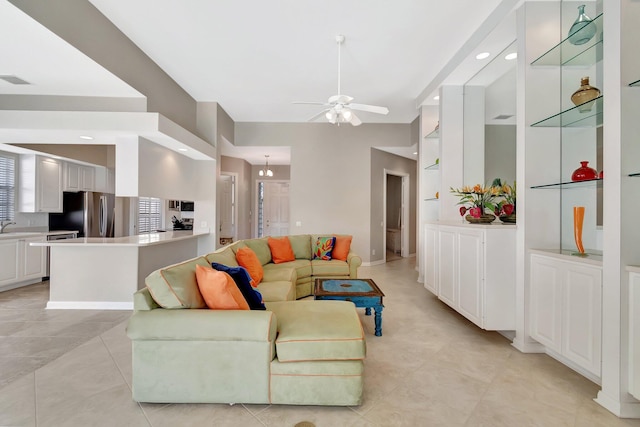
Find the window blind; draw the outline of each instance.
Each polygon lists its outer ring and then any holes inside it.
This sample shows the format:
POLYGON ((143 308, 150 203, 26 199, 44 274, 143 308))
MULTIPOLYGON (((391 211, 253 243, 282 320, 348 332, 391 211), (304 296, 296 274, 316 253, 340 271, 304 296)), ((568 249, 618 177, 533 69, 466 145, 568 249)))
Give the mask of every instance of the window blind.
POLYGON ((0 155, 0 220, 14 220, 15 202, 15 158, 0 155))
POLYGON ((162 221, 161 200, 156 198, 140 197, 138 200, 138 233, 146 233, 155 231, 162 228, 162 221))

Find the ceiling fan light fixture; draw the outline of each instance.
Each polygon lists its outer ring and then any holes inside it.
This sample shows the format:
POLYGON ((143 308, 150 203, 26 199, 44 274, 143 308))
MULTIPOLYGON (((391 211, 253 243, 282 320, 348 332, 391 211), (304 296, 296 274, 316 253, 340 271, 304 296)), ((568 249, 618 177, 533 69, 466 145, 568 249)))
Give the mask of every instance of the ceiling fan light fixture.
POLYGON ((347 121, 347 122, 351 120, 352 114, 350 110, 348 109, 344 109, 342 113, 342 115, 345 121, 347 121))

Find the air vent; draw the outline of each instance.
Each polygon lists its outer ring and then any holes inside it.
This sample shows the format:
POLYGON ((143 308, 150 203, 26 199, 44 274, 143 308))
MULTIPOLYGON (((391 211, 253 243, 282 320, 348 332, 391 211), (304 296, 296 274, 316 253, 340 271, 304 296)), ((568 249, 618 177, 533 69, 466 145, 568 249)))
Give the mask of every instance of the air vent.
POLYGON ((494 120, 505 120, 509 118, 513 117, 513 115, 502 114, 495 117, 494 116, 494 120))
POLYGON ((17 85, 27 85, 32 84, 14 75, 0 75, 0 79, 12 84, 17 85))

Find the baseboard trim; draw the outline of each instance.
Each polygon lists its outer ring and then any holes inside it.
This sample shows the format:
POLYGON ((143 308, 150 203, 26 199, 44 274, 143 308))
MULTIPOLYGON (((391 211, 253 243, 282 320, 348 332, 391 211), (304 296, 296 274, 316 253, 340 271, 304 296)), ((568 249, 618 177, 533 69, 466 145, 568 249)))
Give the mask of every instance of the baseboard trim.
POLYGON ((46 308, 49 309, 67 309, 90 310, 133 310, 133 302, 111 302, 89 301, 48 301, 46 308))
POLYGON ((0 286, 0 292, 5 291, 11 290, 19 288, 42 282, 44 280, 41 278, 37 279, 32 279, 25 281, 14 283, 9 284, 2 286, 0 286))
POLYGON ((621 418, 640 418, 640 402, 620 402, 607 396, 601 389, 594 400, 594 401, 615 415, 621 418))

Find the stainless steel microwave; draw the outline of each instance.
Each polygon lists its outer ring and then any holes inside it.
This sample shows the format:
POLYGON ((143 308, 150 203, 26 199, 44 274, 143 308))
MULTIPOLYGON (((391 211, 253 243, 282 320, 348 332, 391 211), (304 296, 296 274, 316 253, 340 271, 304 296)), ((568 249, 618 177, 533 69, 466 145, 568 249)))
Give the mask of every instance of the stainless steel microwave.
POLYGON ((180 201, 180 210, 183 211, 187 211, 191 212, 194 211, 194 202, 190 201, 180 201))

